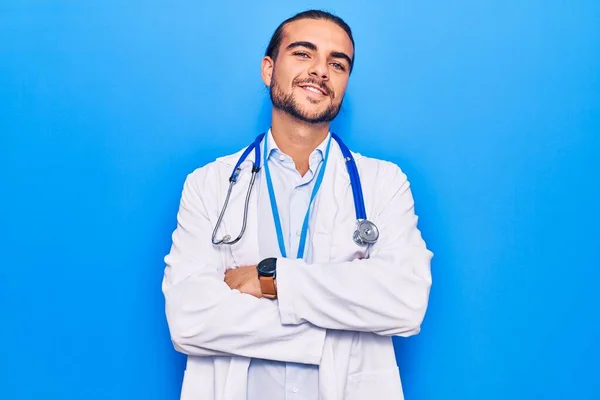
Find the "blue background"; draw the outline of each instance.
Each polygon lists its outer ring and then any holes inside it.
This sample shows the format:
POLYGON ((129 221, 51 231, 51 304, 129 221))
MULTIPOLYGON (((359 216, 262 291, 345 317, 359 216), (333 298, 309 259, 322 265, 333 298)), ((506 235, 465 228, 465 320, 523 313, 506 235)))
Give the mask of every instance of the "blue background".
POLYGON ((177 399, 185 359, 173 350, 168 336, 160 284, 185 174, 220 155, 238 150, 269 125, 270 103, 260 77, 260 60, 272 32, 283 19, 308 7, 321 7, 340 14, 354 28, 357 60, 344 108, 334 126, 354 151, 397 162, 410 177, 423 234, 434 254, 431 304, 420 336, 395 341, 407 400, 444 399, 600 399, 598 372, 600 321, 598 293, 600 236, 599 190, 600 112, 600 1, 355 1, 287 2, 197 1, 3 1, 0 5, 0 179, 1 228, 0 307, 0 397, 4 399, 177 399))

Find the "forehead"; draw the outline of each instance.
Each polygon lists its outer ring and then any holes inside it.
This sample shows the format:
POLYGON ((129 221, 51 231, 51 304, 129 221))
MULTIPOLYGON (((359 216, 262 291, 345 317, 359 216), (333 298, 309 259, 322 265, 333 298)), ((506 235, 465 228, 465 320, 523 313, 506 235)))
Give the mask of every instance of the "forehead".
POLYGON ((333 22, 326 20, 303 19, 289 22, 284 28, 284 33, 281 48, 285 48, 288 44, 300 41, 310 42, 316 45, 319 50, 344 52, 353 58, 353 48, 352 43, 348 35, 343 29, 333 22))

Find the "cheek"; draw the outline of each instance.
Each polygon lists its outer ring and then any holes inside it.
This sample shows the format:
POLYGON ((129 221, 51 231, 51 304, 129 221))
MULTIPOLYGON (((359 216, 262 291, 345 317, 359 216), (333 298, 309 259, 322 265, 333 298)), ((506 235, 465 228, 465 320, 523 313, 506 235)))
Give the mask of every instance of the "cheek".
POLYGON ((276 75, 278 85, 283 88, 288 89, 292 88, 295 80, 302 80, 306 76, 306 72, 299 66, 293 63, 287 62, 283 62, 282 59, 282 63, 276 75))

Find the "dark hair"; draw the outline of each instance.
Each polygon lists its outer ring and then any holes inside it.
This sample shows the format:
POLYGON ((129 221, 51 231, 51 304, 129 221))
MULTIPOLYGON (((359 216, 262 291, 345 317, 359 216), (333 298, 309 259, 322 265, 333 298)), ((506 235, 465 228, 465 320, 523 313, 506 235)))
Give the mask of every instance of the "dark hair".
MULTIPOLYGON (((280 24, 275 31, 268 45, 265 55, 270 57, 274 60, 276 60, 278 55, 280 46, 283 38, 283 31, 286 25, 291 22, 302 19, 327 20, 336 24, 346 32, 352 43, 353 49, 355 45, 351 29, 345 21, 339 17, 328 12, 320 10, 306 10, 308 11, 301 12, 289 18, 280 24)), ((353 55, 350 67, 350 71, 352 71, 355 57, 353 55)))

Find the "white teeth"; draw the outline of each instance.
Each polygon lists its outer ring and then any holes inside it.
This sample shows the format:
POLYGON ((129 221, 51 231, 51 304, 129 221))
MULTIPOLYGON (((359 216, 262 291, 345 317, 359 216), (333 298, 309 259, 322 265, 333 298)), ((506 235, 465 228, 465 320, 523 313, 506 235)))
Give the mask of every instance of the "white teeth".
POLYGON ((305 89, 315 93, 321 94, 323 93, 319 90, 315 88, 306 86, 305 88, 304 86, 305 89))

